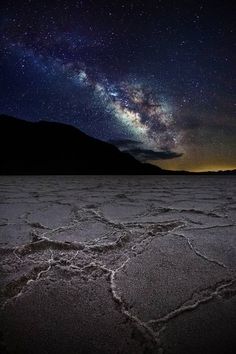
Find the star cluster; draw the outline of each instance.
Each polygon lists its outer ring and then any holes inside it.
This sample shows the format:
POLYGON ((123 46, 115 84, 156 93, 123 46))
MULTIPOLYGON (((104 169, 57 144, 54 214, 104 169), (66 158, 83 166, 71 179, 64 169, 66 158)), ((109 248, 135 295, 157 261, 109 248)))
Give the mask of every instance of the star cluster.
POLYGON ((3 34, 1 44, 3 73, 1 81, 2 94, 0 108, 3 113, 35 121, 41 119, 65 122, 76 126, 88 134, 114 143, 121 149, 128 151, 141 160, 155 163, 164 168, 198 170, 236 168, 235 123, 235 83, 233 76, 235 65, 234 57, 235 49, 233 5, 215 1, 146 1, 51 1, 22 1, 18 3, 9 0, 4 2, 1 18, 1 30, 3 34))

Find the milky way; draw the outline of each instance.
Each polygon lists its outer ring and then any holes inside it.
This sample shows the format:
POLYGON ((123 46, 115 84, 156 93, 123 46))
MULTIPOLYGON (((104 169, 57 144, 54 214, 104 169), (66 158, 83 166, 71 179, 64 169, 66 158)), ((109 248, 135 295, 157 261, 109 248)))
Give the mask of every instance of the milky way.
POLYGON ((170 106, 164 97, 160 97, 154 92, 152 88, 143 84, 136 79, 134 83, 128 81, 124 81, 112 83, 100 71, 99 75, 90 68, 87 68, 85 63, 74 61, 64 61, 59 58, 51 57, 35 53, 20 43, 11 43, 11 49, 18 52, 20 56, 29 60, 43 72, 45 71, 51 75, 63 75, 65 80, 70 81, 73 85, 78 87, 82 90, 88 89, 93 96, 95 106, 99 105, 101 111, 104 110, 116 119, 119 124, 120 128, 126 134, 142 143, 144 148, 150 148, 154 150, 170 150, 179 146, 181 137, 181 133, 175 130, 175 120, 170 106))
POLYGON ((235 69, 234 51, 235 45, 235 32, 234 6, 217 1, 212 5, 202 1, 178 4, 170 1, 131 2, 127 1, 112 2, 102 1, 62 1, 44 2, 24 1, 18 2, 6 0, 1 15, 1 38, 2 67, 0 108, 2 113, 34 121, 42 119, 63 122, 74 125, 86 133, 99 139, 113 142, 120 148, 143 160, 150 160, 165 168, 198 170, 236 167, 236 146, 235 105, 235 83, 233 79, 233 73, 235 69))
POLYGON ((74 72, 71 78, 76 84, 91 88, 94 92, 95 97, 98 99, 100 104, 109 112, 117 118, 123 128, 126 128, 129 133, 135 138, 140 140, 146 147, 159 148, 170 149, 174 147, 178 144, 180 137, 175 131, 175 124, 173 116, 166 102, 157 97, 154 96, 150 90, 142 87, 142 84, 133 84, 125 81, 117 84, 111 84, 104 80, 106 82, 101 82, 91 79, 86 70, 82 69, 74 72))

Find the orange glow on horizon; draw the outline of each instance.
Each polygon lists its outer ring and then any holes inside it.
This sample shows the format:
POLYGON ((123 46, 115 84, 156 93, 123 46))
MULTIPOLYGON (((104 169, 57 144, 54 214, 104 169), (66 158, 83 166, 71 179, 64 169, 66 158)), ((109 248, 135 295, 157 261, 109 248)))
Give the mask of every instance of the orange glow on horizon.
POLYGON ((150 163, 163 169, 175 171, 180 171, 182 170, 190 172, 214 172, 232 170, 236 170, 236 164, 216 164, 218 163, 213 164, 209 163, 210 164, 201 164, 194 166, 190 166, 192 165, 187 163, 189 162, 178 164, 174 159, 166 161, 168 160, 162 161, 164 160, 147 161, 150 163))

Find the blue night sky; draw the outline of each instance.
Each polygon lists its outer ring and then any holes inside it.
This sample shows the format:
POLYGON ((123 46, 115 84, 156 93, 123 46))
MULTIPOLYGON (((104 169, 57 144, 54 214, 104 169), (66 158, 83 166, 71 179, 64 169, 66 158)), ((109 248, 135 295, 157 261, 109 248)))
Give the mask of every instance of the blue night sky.
POLYGON ((204 170, 227 169, 236 168, 235 73, 235 22, 236 8, 231 1, 75 1, 32 1, 3 1, 1 13, 1 90, 0 107, 1 113, 33 121, 44 120, 64 122, 75 126, 88 134, 100 139, 113 142, 122 150, 129 151, 135 155, 135 151, 143 151, 138 157, 168 169, 204 170))

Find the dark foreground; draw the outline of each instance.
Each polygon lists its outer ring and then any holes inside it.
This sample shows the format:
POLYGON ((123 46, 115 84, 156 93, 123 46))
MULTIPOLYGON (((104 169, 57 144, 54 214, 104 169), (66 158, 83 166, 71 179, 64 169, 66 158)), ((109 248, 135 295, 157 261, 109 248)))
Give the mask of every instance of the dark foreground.
POLYGON ((28 177, 0 177, 0 220, 1 304, 0 323, 2 352, 8 353, 37 354, 66 353, 72 354, 93 353, 110 354, 123 353, 127 354, 154 353, 180 354, 201 353, 236 353, 236 185, 234 176, 206 177, 185 176, 113 177, 80 176, 28 177))

